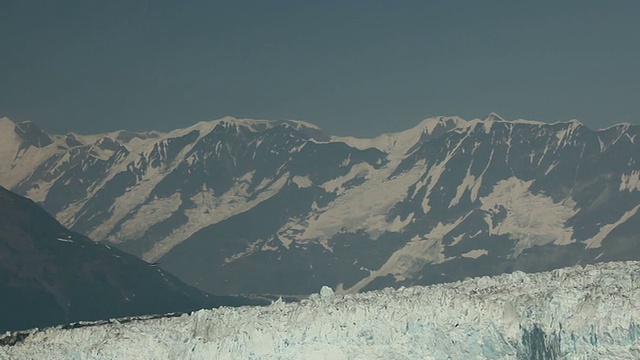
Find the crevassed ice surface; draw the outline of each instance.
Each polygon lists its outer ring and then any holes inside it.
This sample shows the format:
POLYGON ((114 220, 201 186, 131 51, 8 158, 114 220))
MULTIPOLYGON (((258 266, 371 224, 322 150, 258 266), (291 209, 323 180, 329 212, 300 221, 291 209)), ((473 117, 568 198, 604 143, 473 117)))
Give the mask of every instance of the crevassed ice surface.
POLYGON ((352 295, 336 295, 328 288, 299 303, 276 302, 266 307, 224 308, 200 311, 178 317, 105 324, 69 330, 49 329, 34 331, 24 340, 12 346, 0 346, 0 359, 333 359, 640 359, 640 292, 639 288, 640 262, 614 262, 583 267, 576 267, 535 274, 516 273, 425 287, 390 289, 352 295))

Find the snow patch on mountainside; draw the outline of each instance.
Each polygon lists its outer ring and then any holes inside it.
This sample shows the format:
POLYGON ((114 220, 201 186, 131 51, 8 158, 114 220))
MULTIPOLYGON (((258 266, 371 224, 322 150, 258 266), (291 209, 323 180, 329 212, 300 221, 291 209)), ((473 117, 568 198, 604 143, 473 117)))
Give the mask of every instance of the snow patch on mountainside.
MULTIPOLYGON (((130 188, 123 194, 115 199, 108 211, 110 216, 91 231, 88 236, 93 239, 100 240, 106 239, 114 243, 119 243, 126 240, 117 236, 107 236, 122 219, 134 209, 138 204, 142 204, 149 198, 150 194, 157 185, 163 178, 162 173, 162 169, 158 168, 149 167, 143 178, 138 180, 137 184, 130 188)), ((70 207, 58 213, 58 216, 63 219, 67 217, 66 212, 74 213, 74 209, 70 207)), ((78 204, 86 203, 87 199, 82 199, 78 204)), ((117 171, 113 171, 111 175, 115 176, 117 171)), ((134 226, 134 223, 129 224, 134 226)))
POLYGON ((406 195, 409 187, 417 181, 424 170, 419 167, 390 179, 388 177, 395 167, 396 163, 391 163, 380 169, 375 169, 365 162, 353 166, 347 175, 338 177, 321 185, 325 191, 337 193, 338 197, 324 208, 311 211, 305 219, 292 219, 279 230, 278 235, 283 244, 289 244, 293 241, 302 243, 315 240, 325 243, 334 235, 342 231, 353 232, 364 229, 374 240, 384 231, 401 231, 403 226, 397 220, 391 223, 387 222, 386 217, 390 209, 406 195), (354 187, 348 187, 345 183, 358 178, 363 178, 368 181, 354 187))
MULTIPOLYGON (((33 182, 30 189, 28 189, 25 195, 32 200, 38 202, 42 202, 45 200, 48 193, 51 187, 54 183, 54 181, 47 181, 40 179, 33 182)), ((64 173, 59 170, 66 166, 71 160, 71 152, 65 152, 59 160, 51 167, 50 171, 51 173, 60 172, 59 176, 55 178, 57 179, 64 173)))
MULTIPOLYGON (((461 139, 460 139, 450 153, 449 151, 443 160, 431 166, 421 180, 415 187, 414 194, 426 186, 426 193, 422 201, 422 208, 425 215, 431 210, 431 206, 429 205, 431 193, 438 183, 440 178, 446 169, 448 164, 457 152, 460 147, 469 136, 469 132, 461 139)), ((469 182, 475 183, 482 180, 477 180, 473 177, 473 181, 469 180, 469 182)), ((463 181, 463 186, 465 182, 463 181)))
POLYGON ((462 257, 471 258, 475 259, 481 257, 479 256, 487 255, 489 252, 487 250, 483 249, 475 249, 462 254, 461 255, 462 257))
POLYGON ((313 186, 312 182, 308 176, 294 176, 292 179, 293 183, 294 183, 300 188, 307 188, 313 186))
POLYGON ((259 244, 263 241, 259 239, 247 245, 249 246, 244 251, 234 254, 233 255, 229 257, 224 259, 224 263, 230 263, 243 257, 251 254, 256 251, 260 248, 260 250, 267 250, 262 247, 259 247, 259 244))
POLYGON ((444 245, 442 241, 443 237, 454 229, 467 218, 464 216, 452 223, 446 224, 438 223, 429 233, 422 236, 415 236, 402 248, 394 252, 380 268, 371 272, 368 276, 364 278, 348 289, 343 289, 341 285, 338 290, 342 293, 356 293, 360 291, 367 285, 377 278, 392 275, 397 281, 401 281, 411 277, 429 263, 438 264, 452 259, 444 256, 444 245))
POLYGON ((170 217, 175 212, 179 209, 182 203, 181 197, 179 193, 176 193, 166 198, 155 199, 148 203, 140 207, 136 213, 134 218, 130 218, 121 225, 118 233, 119 237, 127 239, 135 239, 143 236, 148 229, 148 227, 141 224, 152 224, 164 221, 170 217))
POLYGON ((430 262, 436 264, 445 261, 442 255, 444 248, 441 241, 437 239, 422 239, 417 236, 409 241, 403 248, 393 253, 385 263, 378 269, 373 271, 369 270, 369 275, 358 282, 348 289, 343 289, 343 284, 339 284, 337 291, 338 293, 351 294, 357 293, 377 278, 392 275, 397 281, 401 281, 411 277, 412 274, 420 270, 425 265, 430 262))
POLYGON ((53 184, 54 182, 38 180, 40 181, 35 181, 30 189, 26 191, 25 196, 26 197, 36 202, 43 202, 46 198, 48 192, 53 184))
POLYGON ((337 193, 335 194, 340 195, 347 190, 344 185, 349 181, 362 178, 362 179, 367 180, 371 178, 371 174, 376 171, 369 163, 363 162, 364 163, 359 163, 351 167, 350 171, 345 175, 337 177, 322 184, 321 186, 326 192, 337 193))
POLYGON ((393 222, 389 225, 388 231, 393 232, 401 232, 405 227, 411 223, 415 222, 414 215, 415 217, 415 213, 410 213, 404 220, 398 215, 394 218, 393 222))
POLYGON ((620 186, 619 191, 624 191, 626 190, 630 192, 635 191, 640 191, 640 171, 632 171, 629 175, 623 174, 621 176, 621 182, 620 186))
POLYGON ((494 187, 492 193, 480 199, 482 204, 481 209, 487 212, 485 219, 491 234, 496 235, 509 234, 510 238, 517 240, 514 257, 518 255, 525 249, 538 245, 544 245, 552 242, 557 245, 566 245, 572 243, 573 230, 565 225, 566 221, 576 213, 574 200, 568 198, 557 204, 553 199, 543 194, 534 194, 529 191, 532 181, 525 181, 512 177, 498 182, 494 187), (494 226, 491 215, 501 208, 506 209, 506 218, 494 226))
POLYGON ((150 262, 155 261, 164 255, 175 246, 179 244, 201 229, 220 222, 233 216, 248 210, 277 194, 288 182, 289 172, 275 180, 266 178, 256 190, 257 194, 252 200, 248 200, 249 195, 248 190, 254 172, 250 172, 239 178, 231 189, 220 196, 216 196, 212 190, 205 190, 195 195, 191 199, 196 206, 184 211, 188 219, 187 223, 172 231, 170 235, 155 244, 152 249, 143 254, 143 259, 150 262))
POLYGON ((224 308, 198 311, 189 315, 103 324, 65 330, 55 328, 32 331, 14 345, 0 346, 0 359, 63 359, 78 358, 111 359, 333 359, 540 359, 636 359, 640 357, 640 262, 616 262, 530 274, 519 272, 492 277, 475 278, 447 284, 376 291, 352 295, 336 295, 328 288, 298 303, 284 303, 280 300, 267 307, 224 308))
MULTIPOLYGON (((456 190, 456 194, 454 198, 450 201, 449 207, 451 207, 458 204, 462 197, 465 192, 469 190, 469 195, 471 202, 475 202, 478 197, 478 192, 482 183, 482 179, 489 167, 493 158, 494 152, 493 148, 486 165, 482 172, 477 178, 471 174, 471 163, 467 169, 466 175, 456 190)), ((473 153, 479 144, 476 142, 476 146, 472 152, 473 153)))
POLYGON ((627 221, 632 217, 637 214, 640 209, 640 204, 632 209, 624 213, 620 219, 613 223, 602 226, 599 232, 592 238, 588 240, 584 241, 587 248, 597 248, 601 246, 604 239, 616 228, 627 221))

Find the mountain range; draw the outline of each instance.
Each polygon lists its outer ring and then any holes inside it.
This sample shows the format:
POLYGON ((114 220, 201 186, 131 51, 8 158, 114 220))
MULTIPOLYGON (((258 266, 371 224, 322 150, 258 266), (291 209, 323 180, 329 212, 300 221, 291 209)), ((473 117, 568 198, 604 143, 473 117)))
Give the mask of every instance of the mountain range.
POLYGON ((429 117, 412 129, 369 139, 333 136, 304 121, 273 121, 224 118, 165 133, 119 131, 97 135, 49 135, 30 122, 17 123, 5 118, 0 121, 0 185, 36 201, 66 227, 154 263, 195 287, 217 293, 309 294, 328 284, 338 292, 350 293, 392 286, 423 285, 520 270, 541 271, 583 263, 639 259, 638 238, 640 231, 640 125, 622 124, 595 131, 575 120, 553 123, 528 120, 507 120, 493 113, 482 119, 465 120, 458 117, 429 117))

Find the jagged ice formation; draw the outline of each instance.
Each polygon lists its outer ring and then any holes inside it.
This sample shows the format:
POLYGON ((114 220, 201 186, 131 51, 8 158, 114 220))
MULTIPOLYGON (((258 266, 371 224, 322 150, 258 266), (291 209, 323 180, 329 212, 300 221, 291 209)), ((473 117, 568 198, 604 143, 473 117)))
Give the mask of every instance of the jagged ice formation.
MULTIPOLYGON (((579 266, 534 274, 518 272, 492 277, 475 278, 447 284, 376 291, 351 295, 336 295, 328 288, 299 303, 276 302, 266 307, 221 308, 214 310, 203 310, 187 315, 121 323, 117 322, 68 330, 50 329, 32 331, 23 341, 0 347, 0 359, 26 358, 76 359, 313 359, 640 359, 640 293, 639 288, 640 262, 613 262, 583 267, 579 266)), ((8 337, 18 338, 15 333, 0 339, 5 344, 8 337)))

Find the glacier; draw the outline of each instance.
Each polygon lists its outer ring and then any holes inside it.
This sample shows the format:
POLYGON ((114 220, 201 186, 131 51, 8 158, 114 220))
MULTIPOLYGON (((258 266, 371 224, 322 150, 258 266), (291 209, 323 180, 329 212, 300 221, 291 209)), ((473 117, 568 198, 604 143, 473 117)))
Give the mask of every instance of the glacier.
POLYGON ((327 287, 298 303, 286 303, 280 300, 263 307, 221 308, 165 317, 134 320, 113 320, 105 323, 31 330, 23 333, 8 333, 0 337, 0 359, 323 359, 640 359, 640 262, 611 262, 530 274, 519 272, 492 277, 473 278, 451 283, 339 295, 327 287))

